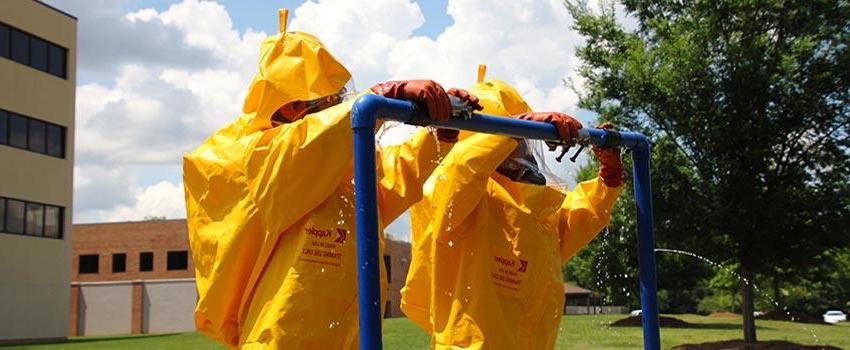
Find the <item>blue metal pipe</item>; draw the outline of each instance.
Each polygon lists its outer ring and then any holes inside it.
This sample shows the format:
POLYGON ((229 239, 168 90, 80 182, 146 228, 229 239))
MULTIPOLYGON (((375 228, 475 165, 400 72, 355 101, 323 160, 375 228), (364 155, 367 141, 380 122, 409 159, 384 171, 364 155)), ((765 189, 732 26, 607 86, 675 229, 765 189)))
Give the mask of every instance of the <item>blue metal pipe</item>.
MULTIPOLYGON (((415 125, 424 125, 494 134, 527 139, 536 139, 556 142, 560 141, 555 127, 551 124, 478 114, 473 114, 467 117, 438 122, 430 121, 423 110, 412 102, 392 99, 370 94, 360 97, 353 105, 351 120, 354 136, 356 236, 358 273, 359 338, 361 350, 382 349, 381 329, 380 280, 378 245, 379 236, 377 218, 375 145, 375 131, 376 119, 393 120, 415 125)), ((579 139, 590 144, 605 147, 620 147, 632 149, 635 197, 638 211, 638 239, 641 301, 643 320, 644 348, 648 350, 660 350, 660 341, 657 302, 649 163, 649 142, 642 134, 585 128, 580 130, 579 139)))
POLYGON ((644 349, 660 350, 660 338, 656 278, 652 205, 650 177, 650 149, 648 141, 644 140, 641 145, 632 149, 634 188, 634 192, 637 214, 638 246, 639 280, 644 349))

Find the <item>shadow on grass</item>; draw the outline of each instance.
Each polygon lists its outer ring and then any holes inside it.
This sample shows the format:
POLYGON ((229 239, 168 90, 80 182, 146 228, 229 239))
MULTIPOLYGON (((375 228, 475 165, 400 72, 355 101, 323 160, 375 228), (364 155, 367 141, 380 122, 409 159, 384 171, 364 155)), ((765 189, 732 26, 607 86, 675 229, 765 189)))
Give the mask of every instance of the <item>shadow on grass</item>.
MULTIPOLYGON (((737 330, 742 329, 742 324, 726 323, 696 323, 691 327, 688 328, 697 329, 704 329, 727 330, 737 330)), ((775 328, 762 326, 757 326, 757 330, 775 330, 775 328)))
POLYGON ((167 334, 148 334, 130 335, 106 336, 76 337, 61 341, 31 342, 27 342, 16 344, 6 344, 0 345, 0 349, 5 348, 25 346, 50 345, 55 344, 69 344, 67 345, 107 341, 138 340, 157 338, 179 335, 181 333, 169 333, 167 334))

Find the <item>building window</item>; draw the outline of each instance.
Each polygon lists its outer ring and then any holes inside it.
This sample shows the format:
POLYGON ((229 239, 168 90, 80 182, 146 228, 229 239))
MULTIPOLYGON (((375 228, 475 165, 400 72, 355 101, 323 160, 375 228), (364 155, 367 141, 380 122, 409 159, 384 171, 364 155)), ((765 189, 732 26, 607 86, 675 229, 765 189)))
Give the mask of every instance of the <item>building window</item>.
POLYGON ((41 121, 33 119, 29 119, 28 140, 28 149, 35 152, 40 153, 46 153, 46 147, 45 143, 46 133, 46 124, 41 121))
POLYGON ((52 43, 36 36, 14 28, 0 22, 0 57, 9 58, 19 63, 64 79, 67 74, 67 49, 52 43))
POLYGON ((188 270, 188 251, 168 251, 167 254, 167 270, 188 270))
POLYGON ((9 113, 9 145, 21 148, 27 148, 27 118, 11 113, 9 113))
POLYGON ((36 236, 44 236, 44 206, 40 204, 30 203, 26 203, 26 234, 36 236))
POLYGON ((115 273, 126 272, 126 253, 116 253, 112 255, 112 272, 115 273))
POLYGON ((18 30, 13 29, 11 35, 11 56, 12 60, 25 65, 29 65, 29 51, 30 47, 29 36, 25 33, 18 30))
POLYGON ((141 252, 139 256, 139 272, 146 272, 153 271, 153 252, 141 252))
POLYGON ((5 110, 0 110, 0 144, 7 144, 8 142, 8 114, 5 110))
POLYGON ((21 234, 25 233, 24 232, 25 203, 21 201, 9 199, 6 202, 6 232, 21 234))
POLYGON ((0 110, 0 144, 5 144, 39 153, 61 158, 65 157, 65 127, 22 115, 3 110, 0 110))
POLYGON ((63 215, 63 211, 61 207, 44 204, 8 198, 0 198, 0 230, 2 232, 52 238, 62 238, 63 215))
POLYGON ((387 282, 390 283, 392 278, 391 269, 391 256, 389 255, 384 255, 383 257, 386 269, 387 275, 387 282))
POLYGON ((48 43, 40 38, 34 37, 30 37, 30 49, 31 47, 30 56, 30 66, 34 68, 43 72, 47 71, 48 67, 48 43))
POLYGON ((10 32, 9 27, 4 24, 0 23, 0 57, 8 58, 9 56, 10 36, 10 32))
POLYGON ((95 254, 90 255, 79 255, 78 274, 88 274, 90 273, 95 274, 99 272, 99 255, 95 254))
POLYGON ((50 43, 49 50, 49 66, 47 72, 53 75, 65 79, 67 74, 66 69, 67 49, 50 43))
POLYGON ((62 214, 62 208, 47 205, 45 208, 44 236, 51 238, 61 238, 61 231, 63 215, 62 214))
POLYGON ((64 150, 65 128, 50 124, 47 127, 47 154, 55 157, 64 158, 64 150))

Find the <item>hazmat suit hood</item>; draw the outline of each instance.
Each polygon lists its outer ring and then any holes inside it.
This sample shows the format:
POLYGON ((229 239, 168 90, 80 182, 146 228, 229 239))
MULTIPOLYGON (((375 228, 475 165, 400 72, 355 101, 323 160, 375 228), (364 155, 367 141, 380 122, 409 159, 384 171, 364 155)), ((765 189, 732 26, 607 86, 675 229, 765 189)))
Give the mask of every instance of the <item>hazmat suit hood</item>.
POLYGON ((351 78, 351 74, 326 48, 314 35, 301 32, 285 32, 285 11, 281 16, 281 32, 264 40, 260 48, 258 73, 251 83, 243 105, 243 112, 247 114, 254 113, 252 124, 260 130, 272 127, 271 119, 276 110, 292 101, 308 101, 328 96, 340 91, 351 78))

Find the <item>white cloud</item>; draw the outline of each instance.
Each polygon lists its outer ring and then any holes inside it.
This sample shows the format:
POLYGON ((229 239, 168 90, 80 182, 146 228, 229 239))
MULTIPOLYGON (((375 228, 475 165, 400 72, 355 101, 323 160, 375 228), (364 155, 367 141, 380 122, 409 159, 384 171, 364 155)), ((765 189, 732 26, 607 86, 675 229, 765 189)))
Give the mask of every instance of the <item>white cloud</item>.
MULTIPOLYGON (((77 159, 75 193, 75 221, 91 221, 140 219, 147 215, 184 216, 182 190, 173 173, 163 174, 164 181, 137 176, 141 167, 179 168, 181 155, 198 145, 205 136, 240 115, 242 99, 256 68, 258 46, 266 33, 235 29, 225 7, 211 1, 185 0, 162 11, 147 8, 128 13, 120 2, 55 0, 51 3, 80 17, 79 74, 82 80, 77 92, 77 159)), ((497 0, 484 2, 473 0, 448 0, 448 13, 455 21, 434 39, 412 35, 425 21, 421 9, 411 0, 323 0, 306 2, 291 12, 289 29, 315 33, 351 71, 360 90, 387 79, 432 78, 447 87, 472 85, 478 63, 488 64, 488 77, 502 79, 515 86, 535 109, 575 112, 576 96, 561 80, 575 76, 574 48, 582 40, 569 29, 571 19, 558 0, 497 0)), ((263 21, 277 20, 273 12, 263 21)))
POLYGON ((296 9, 288 30, 304 31, 316 35, 326 45, 335 56, 341 60, 352 73, 359 89, 365 89, 379 81, 386 80, 388 74, 386 68, 388 54, 398 43, 409 38, 415 29, 424 24, 424 18, 418 5, 408 0, 327 0, 318 2, 308 1, 296 9))
POLYGON ((151 217, 181 218, 185 216, 185 208, 182 201, 183 197, 183 184, 177 184, 167 181, 162 181, 153 185, 142 188, 136 187, 124 188, 120 190, 134 197, 130 203, 114 203, 107 209, 91 209, 79 212, 78 217, 78 222, 97 221, 133 221, 151 217))
MULTIPOLYGON (((54 5, 72 12, 80 17, 79 74, 81 82, 77 90, 75 193, 75 221, 103 221, 140 219, 149 215, 184 218, 182 184, 170 181, 153 181, 135 176, 144 167, 166 167, 179 164, 182 154, 197 146, 205 137, 240 114, 245 88, 255 72, 259 42, 268 35, 248 29, 241 32, 233 27, 228 14, 220 4, 205 1, 187 0, 160 12, 152 8, 127 13, 118 2, 73 2, 55 1, 54 5)), ((174 174, 163 174, 163 178, 175 178, 174 174)))

